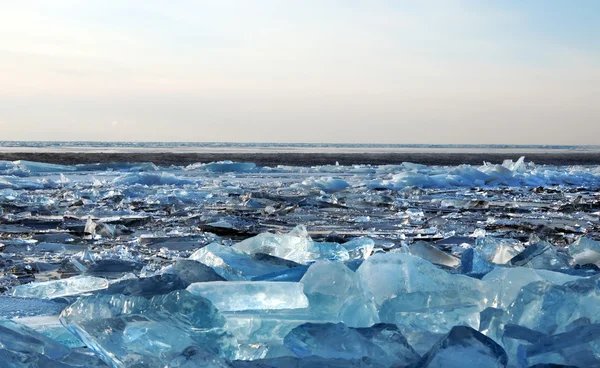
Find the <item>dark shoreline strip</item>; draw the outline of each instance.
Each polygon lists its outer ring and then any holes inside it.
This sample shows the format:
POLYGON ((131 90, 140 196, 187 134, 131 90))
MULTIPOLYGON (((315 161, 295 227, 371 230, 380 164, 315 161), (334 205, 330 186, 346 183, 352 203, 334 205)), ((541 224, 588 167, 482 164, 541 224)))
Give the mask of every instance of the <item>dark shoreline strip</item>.
POLYGON ((518 153, 514 152, 500 153, 460 153, 456 152, 440 153, 419 152, 412 153, 408 152, 402 153, 395 152, 385 153, 315 153, 303 152, 261 153, 257 152, 245 153, 193 153, 174 153, 162 152, 158 153, 146 152, 141 153, 133 152, 118 153, 74 152, 5 152, 0 154, 0 160, 12 161, 23 160, 70 165, 90 163, 125 162, 152 162, 158 165, 186 165, 194 163, 227 160, 242 162, 253 162, 260 166, 274 166, 278 165, 307 166, 335 164, 336 160, 341 165, 366 164, 378 165, 391 164, 399 164, 403 162, 410 162, 428 165, 454 165, 467 164, 478 165, 484 162, 500 163, 505 159, 517 159, 521 156, 526 156, 526 161, 538 164, 557 165, 600 165, 600 153, 595 152, 539 153, 518 153))

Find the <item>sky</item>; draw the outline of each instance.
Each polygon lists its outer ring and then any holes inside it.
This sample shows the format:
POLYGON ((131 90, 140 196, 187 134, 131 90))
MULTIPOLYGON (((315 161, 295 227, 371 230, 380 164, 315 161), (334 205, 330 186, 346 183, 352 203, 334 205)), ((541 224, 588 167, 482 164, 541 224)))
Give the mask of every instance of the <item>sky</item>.
POLYGON ((600 144, 600 1, 594 0, 260 0, 21 0, 3 2, 0 13, 0 140, 186 141, 217 142, 287 142, 464 144, 600 144))

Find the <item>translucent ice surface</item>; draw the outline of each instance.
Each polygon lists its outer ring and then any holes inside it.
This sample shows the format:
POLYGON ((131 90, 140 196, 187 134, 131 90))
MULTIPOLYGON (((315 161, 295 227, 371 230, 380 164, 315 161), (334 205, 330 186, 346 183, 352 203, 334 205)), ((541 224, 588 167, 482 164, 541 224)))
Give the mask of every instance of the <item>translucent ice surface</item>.
POLYGON ((172 361, 178 361, 191 347, 196 346, 206 349, 215 355, 227 358, 235 358, 237 345, 234 339, 224 328, 225 320, 209 301, 185 291, 178 291, 148 299, 140 297, 114 296, 100 295, 82 298, 61 313, 61 322, 111 367, 130 367, 134 366, 153 367, 168 367, 172 361))
POLYGON ((291 309, 304 308, 308 307, 308 300, 303 291, 303 285, 299 283, 287 282, 279 282, 259 281, 249 282, 240 281, 236 282, 210 282, 194 283, 186 289, 194 295, 199 295, 209 300, 221 311, 234 311, 267 309, 271 310, 278 309, 291 309))
POLYGON ((107 279, 90 276, 81 276, 67 279, 43 282, 34 283, 18 286, 12 289, 11 295, 18 297, 35 298, 48 299, 82 294, 107 288, 109 286, 107 279))

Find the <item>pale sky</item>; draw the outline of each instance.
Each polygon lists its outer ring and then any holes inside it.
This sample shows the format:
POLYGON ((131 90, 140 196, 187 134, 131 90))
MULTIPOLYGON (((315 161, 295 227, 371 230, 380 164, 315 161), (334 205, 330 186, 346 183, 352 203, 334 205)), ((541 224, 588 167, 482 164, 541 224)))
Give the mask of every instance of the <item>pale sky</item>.
POLYGON ((441 143, 576 144, 600 144, 600 1, 596 0, 256 0, 45 0, 14 0, 0 3, 0 140, 226 141, 249 142, 441 143))

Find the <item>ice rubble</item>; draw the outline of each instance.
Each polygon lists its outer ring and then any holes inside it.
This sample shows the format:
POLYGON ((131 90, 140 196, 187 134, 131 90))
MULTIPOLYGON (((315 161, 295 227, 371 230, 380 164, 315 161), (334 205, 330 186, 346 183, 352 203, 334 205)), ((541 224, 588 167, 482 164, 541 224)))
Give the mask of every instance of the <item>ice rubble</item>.
POLYGON ((132 367, 315 367, 437 367, 466 366, 529 367, 544 363, 588 367, 600 365, 599 291, 600 207, 596 189, 600 183, 598 168, 537 166, 522 159, 497 165, 442 167, 408 164, 375 167, 366 165, 301 168, 286 167, 262 168, 252 164, 225 162, 166 168, 145 164, 83 165, 65 166, 26 162, 0 162, 0 288, 0 359, 0 363, 10 361, 11 366, 78 367, 89 366, 132 367))

